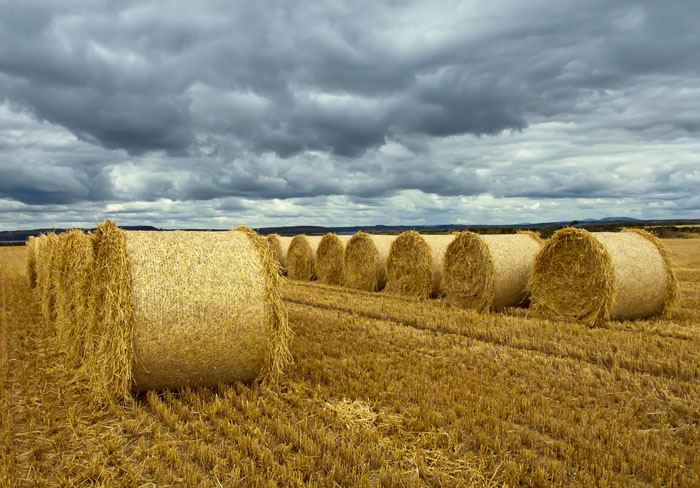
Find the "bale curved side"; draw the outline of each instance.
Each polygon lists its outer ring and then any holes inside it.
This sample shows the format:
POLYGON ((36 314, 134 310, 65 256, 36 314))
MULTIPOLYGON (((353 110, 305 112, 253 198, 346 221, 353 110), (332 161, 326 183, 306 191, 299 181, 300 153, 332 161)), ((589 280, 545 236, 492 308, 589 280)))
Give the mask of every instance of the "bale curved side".
MULTIPOLYGON (((283 304, 279 287, 281 268, 279 261, 280 254, 275 255, 278 249, 271 247, 269 239, 263 239, 250 228, 240 228, 235 230, 244 231, 257 250, 259 255, 265 280, 265 293, 264 300, 269 311, 267 323, 267 332, 269 339, 264 365, 260 375, 261 380, 277 381, 282 375, 286 366, 291 362, 292 358, 288 345, 292 334, 288 321, 288 316, 283 304)), ((280 244, 279 238, 276 244, 280 244)))
POLYGON ((442 294, 443 258, 448 245, 454 239, 454 235, 422 235, 415 231, 406 231, 398 236, 392 245, 387 262, 387 272, 388 276, 387 291, 394 293, 422 298, 436 297, 442 294))
POLYGON ((633 232, 643 237, 652 243, 659 253, 664 264, 665 270, 667 274, 666 293, 663 306, 663 315, 667 316, 672 308, 676 306, 680 303, 680 289, 679 282, 673 267, 671 258, 668 250, 658 237, 651 233, 641 229, 623 229, 623 232, 633 232))
POLYGON ((387 280, 386 263, 391 245, 396 236, 392 235, 374 235, 363 232, 358 232, 349 239, 345 248, 343 272, 344 285, 351 288, 369 291, 378 291, 384 288, 387 280))
POLYGON ((338 285, 342 283, 345 245, 349 240, 351 236, 339 236, 333 233, 328 233, 322 237, 316 250, 316 275, 319 281, 325 284, 334 285, 338 285))
POLYGON ((662 314, 675 302, 676 291, 676 281, 663 245, 660 241, 650 234, 640 230, 634 230, 625 232, 603 232, 591 234, 605 246, 611 257, 615 278, 613 304, 609 315, 609 319, 633 319, 644 318, 662 314))

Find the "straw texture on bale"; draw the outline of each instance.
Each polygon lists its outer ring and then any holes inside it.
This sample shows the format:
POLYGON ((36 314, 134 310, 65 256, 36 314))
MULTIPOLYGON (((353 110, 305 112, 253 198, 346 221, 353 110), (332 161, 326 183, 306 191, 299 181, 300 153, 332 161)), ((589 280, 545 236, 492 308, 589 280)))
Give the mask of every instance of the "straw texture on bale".
POLYGON ((423 298, 435 297, 442 295, 442 277, 443 259, 446 249, 455 236, 451 235, 422 235, 415 231, 406 231, 399 235, 391 247, 387 261, 387 292, 423 298))
POLYGON ((57 255, 56 262, 58 277, 58 287, 56 293, 56 323, 58 338, 64 349, 74 360, 82 359, 84 352, 85 331, 87 322, 89 318, 87 313, 88 303, 88 298, 92 292, 89 285, 89 281, 93 260, 93 251, 92 236, 80 230, 72 230, 60 235, 60 251, 57 255))
POLYGON ((535 258, 543 243, 538 234, 530 232, 501 235, 481 235, 467 231, 459 233, 445 251, 443 285, 447 299, 456 305, 481 311, 501 309, 505 307, 523 305, 527 300, 527 284, 531 273, 535 258))
POLYGON ((55 233, 51 232, 40 237, 39 251, 37 261, 37 285, 36 289, 42 315, 46 324, 54 324, 56 316, 55 312, 56 276, 56 272, 54 264, 59 245, 59 238, 55 233))
POLYGON ((648 232, 634 229, 618 233, 608 232, 590 233, 582 229, 567 228, 559 231, 546 243, 536 257, 529 285, 533 313, 555 319, 581 321, 590 325, 595 325, 610 319, 632 319, 648 317, 666 312, 678 301, 678 284, 667 253, 661 241, 648 232))
POLYGON ((385 287, 387 279, 386 263, 390 247, 396 236, 392 235, 374 235, 363 232, 359 232, 350 238, 345 248, 343 278, 345 286, 366 291, 379 291, 385 287))
POLYGON ((293 280, 308 281, 312 280, 316 277, 315 266, 315 251, 321 239, 321 236, 315 236, 297 235, 292 239, 287 251, 285 260, 287 275, 288 278, 293 280))
POLYGON ((340 236, 330 232, 322 237, 316 250, 316 275, 319 281, 325 284, 334 285, 342 284, 343 274, 344 252, 345 246, 352 236, 340 235, 340 236))
POLYGON ((227 232, 155 232, 123 231, 110 221, 105 221, 95 232, 95 264, 92 278, 93 296, 88 361, 94 384, 105 388, 110 396, 125 397, 133 389, 140 390, 194 386, 212 386, 222 383, 277 377, 289 358, 287 343, 289 330, 277 288, 279 274, 266 242, 251 230, 243 229, 227 232))
POLYGON ((29 282, 31 288, 35 288, 37 280, 36 267, 36 248, 37 240, 34 236, 30 236, 26 244, 27 268, 27 274, 29 282))
POLYGON ((283 274, 286 274, 287 270, 286 269, 286 259, 289 248, 294 236, 279 236, 278 239, 280 243, 282 252, 282 256, 280 264, 282 269, 283 274))
POLYGON ((274 260, 281 270, 284 266, 284 254, 279 234, 272 234, 265 237, 268 246, 274 260))

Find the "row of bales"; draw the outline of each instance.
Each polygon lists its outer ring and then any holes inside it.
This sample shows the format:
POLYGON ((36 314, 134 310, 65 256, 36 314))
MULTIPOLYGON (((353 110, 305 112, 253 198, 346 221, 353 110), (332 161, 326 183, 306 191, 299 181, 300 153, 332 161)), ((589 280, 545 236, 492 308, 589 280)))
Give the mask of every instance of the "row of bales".
POLYGON ((58 235, 50 233, 28 240, 27 264, 30 284, 34 289, 46 325, 53 328, 60 346, 81 377, 95 390, 97 398, 115 399, 126 398, 133 391, 190 386, 214 386, 220 383, 276 377, 289 359, 287 344, 289 328, 278 290, 279 270, 266 242, 252 230, 243 227, 229 232, 174 231, 170 232, 124 231, 108 220, 91 233, 73 230, 58 235))
POLYGON ((665 313, 678 299, 678 286, 667 252, 659 239, 644 230, 631 229, 620 232, 591 232, 575 228, 564 228, 545 242, 534 232, 520 232, 515 234, 481 235, 468 231, 445 235, 429 235, 410 230, 399 235, 376 235, 360 232, 352 236, 335 235, 282 237, 275 234, 267 237, 268 245, 290 280, 313 280, 368 291, 381 291, 423 298, 444 297, 455 305, 480 311, 495 311, 514 306, 530 306, 531 312, 542 317, 579 322, 594 325, 612 319, 637 319, 665 313))

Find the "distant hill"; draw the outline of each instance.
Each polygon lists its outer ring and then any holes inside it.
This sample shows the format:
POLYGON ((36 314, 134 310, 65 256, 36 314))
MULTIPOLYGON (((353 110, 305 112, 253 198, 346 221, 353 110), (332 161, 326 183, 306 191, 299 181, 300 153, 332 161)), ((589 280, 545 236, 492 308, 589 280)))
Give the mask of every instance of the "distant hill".
MULTIPOLYGON (((636 227, 647 226, 669 226, 700 225, 700 219, 650 220, 643 220, 626 217, 608 217, 601 219, 590 219, 534 223, 525 223, 498 225, 468 225, 446 224, 411 226, 372 225, 362 226, 346 226, 330 227, 305 225, 255 228, 258 233, 265 235, 276 233, 283 235, 292 235, 301 234, 320 235, 331 232, 348 235, 361 231, 372 233, 398 233, 408 230, 416 230, 422 232, 446 232, 466 229, 480 231, 484 233, 495 232, 499 229, 512 232, 516 229, 548 229, 550 234, 553 229, 569 226, 591 228, 632 226, 636 227)), ((63 232, 69 229, 41 229, 10 231, 0 231, 0 243, 18 243, 25 242, 29 236, 35 236, 51 231, 59 233, 63 232)), ((175 229, 163 229, 151 226, 122 226, 126 230, 170 231, 175 229)), ((199 230, 224 231, 229 229, 181 229, 185 230, 199 230)), ((82 229, 91 232, 94 228, 82 229)))
MULTIPOLYGON (((0 242, 26 242, 30 236, 37 236, 41 234, 50 232, 61 233, 70 229, 56 228, 43 228, 41 229, 6 231, 0 231, 0 242)), ((153 231, 164 230, 151 226, 123 226, 122 228, 126 230, 148 230, 153 231)), ((84 231, 92 231, 94 228, 87 229, 83 228, 84 231)))

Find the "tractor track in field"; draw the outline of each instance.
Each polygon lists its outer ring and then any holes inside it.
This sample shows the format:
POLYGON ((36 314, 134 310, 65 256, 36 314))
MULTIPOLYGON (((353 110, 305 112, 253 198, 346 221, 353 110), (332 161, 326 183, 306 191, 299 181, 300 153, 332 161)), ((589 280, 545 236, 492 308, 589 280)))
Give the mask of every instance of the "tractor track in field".
MULTIPOLYGON (((613 368, 621 368, 635 374, 643 374, 663 379, 678 380, 679 378, 692 384, 700 385, 700 366, 691 372, 679 371, 681 366, 677 364, 671 366, 668 371, 654 371, 649 369, 648 365, 626 364, 613 356, 609 356, 601 358, 592 358, 584 353, 574 352, 561 353, 532 345, 516 345, 506 342, 510 339, 500 339, 493 334, 486 333, 464 332, 423 323, 418 320, 408 321, 393 317, 383 312, 373 312, 351 308, 338 304, 328 304, 297 298, 284 297, 285 302, 308 307, 337 311, 348 315, 361 316, 375 320, 391 322, 398 325, 428 331, 465 337, 478 341, 499 346, 510 349, 537 353, 550 358, 565 360, 576 360, 609 370, 613 368)), ((672 337, 668 339, 683 341, 689 340, 672 337)), ((692 346, 697 346, 697 342, 691 341, 692 346)), ((700 349, 698 349, 699 362, 700 365, 700 349)))

